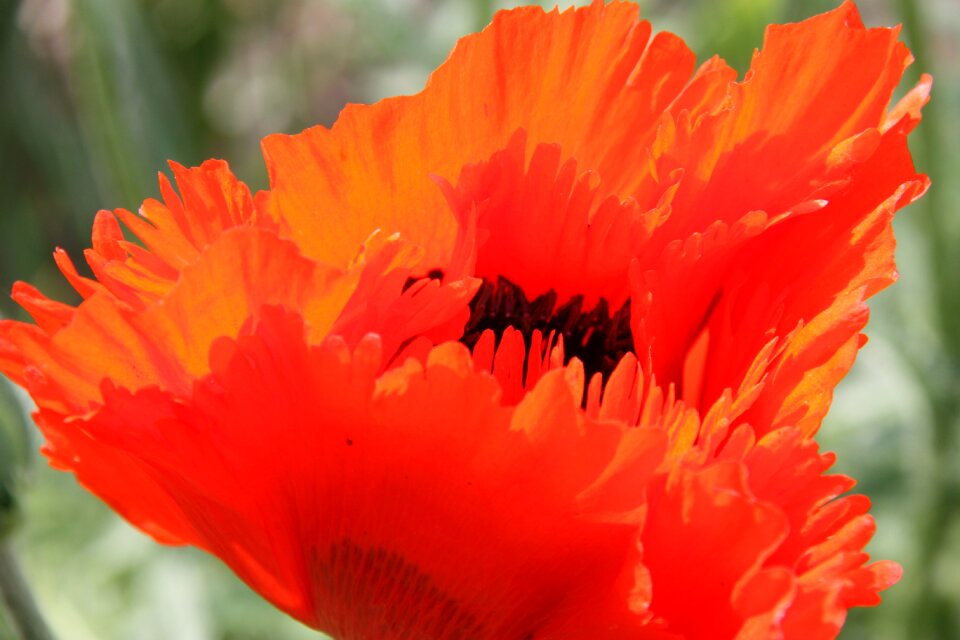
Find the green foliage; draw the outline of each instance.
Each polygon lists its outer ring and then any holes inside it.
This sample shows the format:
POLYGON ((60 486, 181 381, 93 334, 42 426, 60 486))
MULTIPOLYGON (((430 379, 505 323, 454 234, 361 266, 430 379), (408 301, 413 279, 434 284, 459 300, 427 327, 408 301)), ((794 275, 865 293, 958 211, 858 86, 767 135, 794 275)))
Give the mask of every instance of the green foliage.
POLYGON ((14 394, 14 391, 6 380, 0 379, 0 538, 4 537, 15 525, 19 512, 16 500, 17 490, 20 478, 30 458, 30 427, 27 423, 19 401, 14 394))

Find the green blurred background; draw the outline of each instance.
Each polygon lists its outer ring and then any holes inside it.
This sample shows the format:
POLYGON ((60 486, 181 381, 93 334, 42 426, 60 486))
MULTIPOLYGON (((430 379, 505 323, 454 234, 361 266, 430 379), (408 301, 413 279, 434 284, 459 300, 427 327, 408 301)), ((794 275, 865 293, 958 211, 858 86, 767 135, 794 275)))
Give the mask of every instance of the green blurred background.
MULTIPOLYGON (((100 208, 137 207, 144 197, 157 195, 156 174, 170 158, 191 166, 209 157, 223 157, 254 189, 267 186, 258 141, 269 132, 294 132, 315 123, 331 124, 342 105, 416 91, 461 35, 482 27, 505 2, 405 0, 0 0, 0 289, 8 293, 13 280, 24 279, 63 299, 73 299, 54 268, 50 250, 60 245, 77 257, 88 242, 93 213, 100 208)), ((836 469, 860 479, 859 489, 872 497, 879 530, 869 550, 876 556, 901 561, 906 575, 880 608, 853 611, 843 639, 916 640, 960 638, 960 534, 957 436, 960 395, 960 201, 957 184, 960 99, 960 8, 957 0, 862 0, 859 5, 868 25, 906 24, 904 36, 920 61, 907 73, 906 88, 922 69, 935 75, 934 98, 913 141, 917 165, 935 181, 925 200, 902 213, 897 222, 901 284, 875 298, 869 343, 839 392, 820 440, 840 456, 836 469)), ((12 541, 51 625, 61 640, 225 640, 318 638, 254 596, 216 561, 194 550, 161 548, 130 528, 66 475, 50 470, 39 456, 36 431, 18 428, 25 401, 0 384, 0 506, 17 498, 20 516, 12 541)), ((717 51, 742 72, 767 23, 797 20, 836 6, 834 1, 743 0, 641 0, 642 13, 659 29, 678 32, 703 59, 717 51)), ((1 314, 21 317, 6 295, 0 298, 1 314)), ((13 634, 0 613, 0 639, 13 634)))

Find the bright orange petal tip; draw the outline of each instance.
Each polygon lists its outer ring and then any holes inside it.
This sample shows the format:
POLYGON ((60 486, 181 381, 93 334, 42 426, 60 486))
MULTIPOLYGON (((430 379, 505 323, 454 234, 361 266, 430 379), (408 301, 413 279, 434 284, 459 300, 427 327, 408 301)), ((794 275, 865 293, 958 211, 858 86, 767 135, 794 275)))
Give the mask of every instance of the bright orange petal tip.
POLYGON ((889 101, 910 58, 895 29, 865 29, 852 2, 801 23, 771 27, 743 80, 718 57, 700 65, 678 36, 654 32, 631 2, 597 3, 552 13, 531 7, 498 13, 487 30, 465 37, 417 95, 346 107, 334 127, 268 137, 263 144, 272 188, 255 196, 218 160, 160 177, 160 200, 148 199, 138 212, 98 212, 84 268, 59 249, 53 259, 84 301, 73 308, 18 282, 12 296, 37 322, 0 321, 0 370, 32 394, 48 457, 137 526, 165 544, 193 544, 219 557, 256 591, 302 622, 340 638, 609 639, 834 638, 852 606, 871 606, 901 574, 893 562, 870 563, 863 549, 875 529, 866 497, 847 494, 854 481, 827 472, 834 461, 813 440, 836 385, 853 363, 868 315, 866 299, 895 280, 893 214, 923 194, 929 181, 915 170, 906 142, 931 91, 928 75, 892 109, 889 101))

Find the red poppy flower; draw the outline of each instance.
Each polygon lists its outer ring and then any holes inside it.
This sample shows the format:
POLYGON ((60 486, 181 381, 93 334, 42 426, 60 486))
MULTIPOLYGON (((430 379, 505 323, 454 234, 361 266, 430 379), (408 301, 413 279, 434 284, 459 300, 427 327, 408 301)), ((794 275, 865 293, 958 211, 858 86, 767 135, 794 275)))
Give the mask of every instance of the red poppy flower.
POLYGON ((894 29, 865 29, 852 3, 799 24, 771 27, 744 81, 716 57, 695 70, 693 55, 675 35, 652 32, 632 4, 596 2, 588 8, 547 13, 533 7, 500 13, 484 32, 463 39, 420 94, 345 109, 336 125, 264 141, 272 189, 255 197, 218 161, 191 170, 172 165, 179 193, 161 176, 162 201, 145 201, 140 217, 122 210, 97 214, 87 261, 96 279, 82 277, 62 251, 55 260, 84 301, 74 309, 18 282, 12 295, 37 321, 0 323, 0 369, 32 394, 51 460, 160 542, 196 545, 218 556, 255 590, 294 617, 337 638, 828 638, 837 635, 849 606, 871 605, 900 574, 892 562, 869 563, 862 549, 874 530, 865 497, 843 495, 854 482, 826 472, 834 460, 812 440, 837 382, 852 364, 867 316, 865 299, 894 280, 892 215, 928 186, 914 168, 905 142, 931 87, 927 77, 890 112, 886 107, 910 57, 894 29), (143 244, 125 241, 118 218, 143 244))

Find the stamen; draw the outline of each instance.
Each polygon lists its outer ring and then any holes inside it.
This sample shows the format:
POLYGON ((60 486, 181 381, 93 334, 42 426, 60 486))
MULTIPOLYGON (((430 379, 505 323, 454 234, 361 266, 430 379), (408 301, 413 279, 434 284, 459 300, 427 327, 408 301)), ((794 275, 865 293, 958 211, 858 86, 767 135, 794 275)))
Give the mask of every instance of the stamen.
MULTIPOLYGON (((428 271, 424 277, 442 282, 445 276, 445 272, 437 267, 428 271)), ((415 283, 422 279, 421 277, 409 276, 402 287, 402 291, 406 291, 415 283)))
POLYGON ((583 296, 574 296, 557 308, 557 295, 552 289, 529 302, 521 287, 500 276, 495 282, 485 280, 470 304, 471 314, 460 341, 472 349, 485 330, 492 330, 499 342, 507 327, 512 327, 521 333, 529 346, 534 331, 539 330, 543 336, 553 334, 563 337, 566 357, 578 357, 583 362, 587 380, 599 371, 606 380, 623 356, 634 349, 629 323, 630 301, 625 303, 611 316, 608 304, 602 297, 591 310, 583 310, 583 296))

